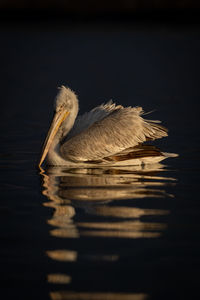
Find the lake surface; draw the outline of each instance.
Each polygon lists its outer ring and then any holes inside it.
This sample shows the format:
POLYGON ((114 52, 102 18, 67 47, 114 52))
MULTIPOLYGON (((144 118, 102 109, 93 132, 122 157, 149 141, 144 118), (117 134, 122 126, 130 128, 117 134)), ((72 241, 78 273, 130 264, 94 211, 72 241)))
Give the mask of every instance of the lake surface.
POLYGON ((62 300, 66 299, 95 300, 104 299, 108 300, 175 299, 190 299, 199 293, 200 240, 199 159, 200 148, 199 133, 200 83, 200 28, 185 27, 109 24, 102 25, 92 24, 81 26, 46 24, 25 24, 18 25, 2 25, 0 30, 1 42, 1 147, 0 154, 1 170, 0 231, 1 291, 2 299, 45 299, 62 300), (79 95, 81 113, 111 99, 124 106, 139 105, 146 111, 156 110, 148 118, 162 120, 164 125, 169 128, 169 137, 155 143, 164 151, 178 153, 180 157, 166 160, 161 164, 138 167, 82 169, 52 168, 44 167, 43 171, 37 170, 37 163, 42 144, 52 116, 53 101, 57 92, 57 87, 65 83, 79 95))

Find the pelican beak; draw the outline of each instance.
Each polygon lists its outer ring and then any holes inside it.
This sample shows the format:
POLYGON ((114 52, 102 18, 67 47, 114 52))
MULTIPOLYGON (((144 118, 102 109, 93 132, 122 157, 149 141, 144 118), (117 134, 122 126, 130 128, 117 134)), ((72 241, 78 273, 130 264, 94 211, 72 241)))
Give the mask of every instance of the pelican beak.
POLYGON ((41 158, 39 163, 39 167, 40 167, 45 159, 48 152, 51 144, 59 128, 68 115, 69 113, 69 112, 63 109, 62 109, 55 114, 49 130, 43 146, 41 158))

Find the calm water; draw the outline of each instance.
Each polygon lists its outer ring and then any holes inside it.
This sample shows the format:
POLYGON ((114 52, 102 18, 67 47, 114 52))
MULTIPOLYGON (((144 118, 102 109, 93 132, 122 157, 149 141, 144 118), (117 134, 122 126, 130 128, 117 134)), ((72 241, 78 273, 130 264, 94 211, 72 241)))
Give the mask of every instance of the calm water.
POLYGON ((200 30, 196 28, 150 28, 143 26, 132 27, 112 26, 87 27, 45 26, 25 26, 1 26, 1 119, 1 147, 0 151, 1 171, 0 229, 1 245, 0 251, 1 271, 1 291, 2 299, 45 299, 62 300, 66 299, 95 300, 104 299, 108 300, 175 299, 190 299, 199 293, 200 242, 199 163, 200 145, 199 141, 200 59, 200 30), (45 168, 41 173, 36 166, 42 143, 52 115, 52 107, 57 85, 66 84, 75 90, 79 96, 81 113, 111 98, 122 105, 141 105, 147 111, 156 109, 149 118, 163 120, 163 124, 170 128, 169 137, 156 143, 165 151, 179 153, 179 158, 166 160, 163 164, 141 167, 90 169, 45 168))

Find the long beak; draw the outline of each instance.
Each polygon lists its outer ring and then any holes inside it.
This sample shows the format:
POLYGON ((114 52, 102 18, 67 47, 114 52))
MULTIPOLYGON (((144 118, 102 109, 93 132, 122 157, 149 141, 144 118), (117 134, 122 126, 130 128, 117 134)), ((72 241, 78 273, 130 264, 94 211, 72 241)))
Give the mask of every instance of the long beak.
POLYGON ((49 150, 51 144, 59 128, 68 115, 69 113, 69 112, 65 110, 61 110, 56 113, 54 117, 51 125, 46 138, 43 146, 41 158, 39 164, 39 168, 43 162, 44 161, 49 150))

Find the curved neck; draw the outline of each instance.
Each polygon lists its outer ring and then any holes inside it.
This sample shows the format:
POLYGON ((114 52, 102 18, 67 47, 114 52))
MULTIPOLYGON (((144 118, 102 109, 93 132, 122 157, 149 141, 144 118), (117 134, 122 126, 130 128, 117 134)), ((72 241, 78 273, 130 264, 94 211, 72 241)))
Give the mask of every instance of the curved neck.
POLYGON ((69 115, 66 119, 62 124, 58 130, 50 147, 47 158, 48 164, 53 165, 62 165, 67 162, 66 161, 61 155, 60 152, 60 146, 62 141, 64 141, 67 136, 67 135, 72 128, 73 126, 78 113, 78 100, 75 104, 74 102, 73 110, 70 111, 69 115))

